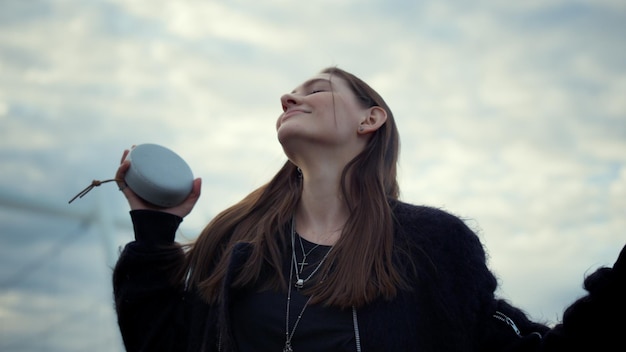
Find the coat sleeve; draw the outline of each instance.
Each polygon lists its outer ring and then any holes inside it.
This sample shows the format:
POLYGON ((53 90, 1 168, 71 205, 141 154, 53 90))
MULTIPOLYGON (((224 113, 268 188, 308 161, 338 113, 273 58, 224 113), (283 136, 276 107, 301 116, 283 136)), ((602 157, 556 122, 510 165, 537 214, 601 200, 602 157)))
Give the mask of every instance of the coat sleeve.
POLYGON ((585 278, 584 287, 587 293, 564 310, 562 321, 553 327, 549 328, 533 322, 529 320, 524 312, 504 301, 498 301, 493 320, 488 324, 486 346, 488 351, 550 352, 563 351, 626 351, 626 343, 623 336, 626 327, 623 318, 626 314, 626 245, 621 251, 620 255, 612 268, 606 267, 601 268, 585 278))
POLYGON ((624 318, 626 314, 626 246, 624 246, 612 268, 606 267, 601 268, 585 278, 584 285, 587 294, 576 301, 564 311, 562 322, 558 324, 543 337, 543 351, 579 350, 584 351, 626 351, 626 341, 623 336, 626 331, 626 324, 624 318))
POLYGON ((182 283, 176 283, 174 279, 176 271, 180 269, 183 262, 183 251, 174 241, 175 233, 182 219, 173 215, 154 211, 138 210, 130 212, 135 232, 135 240, 126 245, 121 253, 113 273, 113 287, 118 323, 126 351, 187 351, 186 335, 188 320, 185 315, 185 293, 182 283))

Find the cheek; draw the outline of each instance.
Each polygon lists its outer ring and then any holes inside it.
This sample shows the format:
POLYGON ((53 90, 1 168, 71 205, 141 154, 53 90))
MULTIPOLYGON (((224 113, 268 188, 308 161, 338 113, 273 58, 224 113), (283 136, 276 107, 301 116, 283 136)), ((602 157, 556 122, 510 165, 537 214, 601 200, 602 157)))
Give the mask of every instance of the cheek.
POLYGON ((355 120, 359 120, 360 110, 354 102, 342 95, 336 95, 334 100, 330 99, 330 100, 326 102, 326 108, 330 115, 336 115, 337 123, 340 124, 352 124, 355 120))
POLYGON ((335 113, 335 124, 343 129, 348 129, 352 130, 357 129, 359 125, 362 118, 361 114, 356 110, 349 107, 343 106, 337 106, 335 113))

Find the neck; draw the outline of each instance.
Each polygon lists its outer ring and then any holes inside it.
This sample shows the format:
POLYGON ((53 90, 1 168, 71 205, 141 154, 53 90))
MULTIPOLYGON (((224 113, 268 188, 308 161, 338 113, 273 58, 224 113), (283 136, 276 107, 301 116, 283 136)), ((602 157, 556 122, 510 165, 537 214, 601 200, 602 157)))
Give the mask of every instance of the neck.
POLYGON ((333 246, 340 237, 344 226, 349 216, 349 211, 341 190, 341 174, 346 163, 342 158, 333 159, 329 158, 305 158, 298 160, 302 173, 302 194, 295 213, 297 231, 304 239, 317 244, 333 246))
POLYGON ((296 225, 298 234, 307 240, 314 243, 324 245, 333 245, 339 238, 344 225, 348 217, 348 209, 339 191, 338 182, 330 182, 326 181, 317 183, 309 181, 310 182, 304 182, 302 196, 299 202, 296 212, 296 225))

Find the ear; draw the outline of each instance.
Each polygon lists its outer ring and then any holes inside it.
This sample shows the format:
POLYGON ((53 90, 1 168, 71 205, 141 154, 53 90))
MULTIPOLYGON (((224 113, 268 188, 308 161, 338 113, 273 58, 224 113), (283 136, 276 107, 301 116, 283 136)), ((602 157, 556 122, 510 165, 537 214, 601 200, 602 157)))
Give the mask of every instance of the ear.
POLYGON ((377 130, 385 123, 387 119, 387 115, 386 111, 382 108, 378 106, 375 106, 368 109, 368 113, 365 118, 360 124, 358 128, 358 133, 362 135, 371 133, 377 130))

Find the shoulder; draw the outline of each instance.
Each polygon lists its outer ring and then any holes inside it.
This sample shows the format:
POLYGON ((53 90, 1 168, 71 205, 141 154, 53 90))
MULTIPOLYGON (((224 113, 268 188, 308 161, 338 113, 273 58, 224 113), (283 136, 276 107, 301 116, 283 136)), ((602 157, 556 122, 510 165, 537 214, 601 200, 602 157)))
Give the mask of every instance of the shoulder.
POLYGON ((416 205, 399 201, 391 202, 392 211, 396 224, 400 229, 412 231, 427 231, 431 234, 440 233, 456 232, 474 235, 473 232, 460 217, 442 209, 423 205, 416 205))
MULTIPOLYGON (((417 278, 431 282, 437 282, 438 294, 449 302, 461 302, 466 305, 472 305, 479 301, 490 300, 497 285, 497 281, 487 266, 485 249, 477 234, 468 226, 462 218, 447 211, 435 207, 414 205, 402 202, 394 202, 392 206, 395 222, 394 234, 396 247, 400 256, 405 255, 411 269, 413 264, 417 269, 417 278), (457 297, 457 291, 461 286, 468 297, 457 297)), ((470 308, 457 307, 460 310, 470 308)))
POLYGON ((464 258, 474 258, 479 261, 484 261, 485 255, 483 246, 477 234, 460 217, 442 209, 428 206, 410 204, 404 202, 396 201, 391 204, 395 223, 396 241, 410 247, 418 247, 425 251, 435 255, 439 254, 449 258, 459 257, 464 258))

